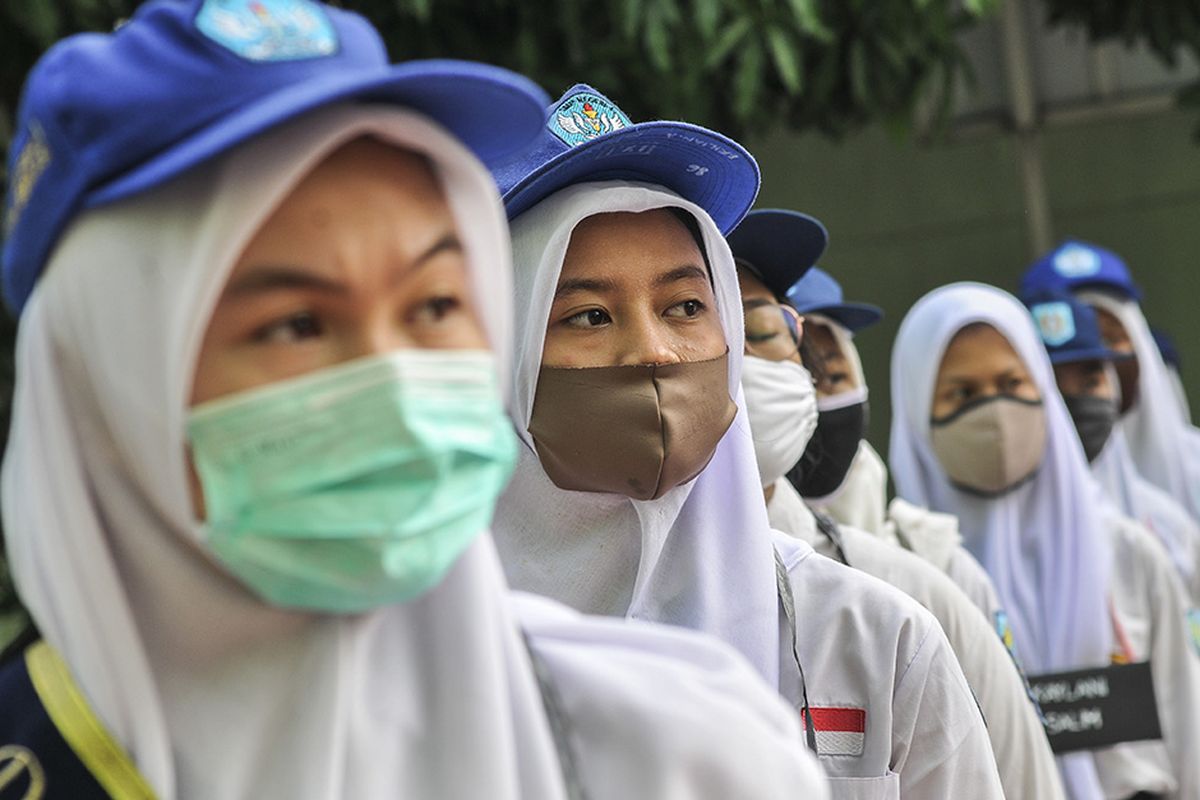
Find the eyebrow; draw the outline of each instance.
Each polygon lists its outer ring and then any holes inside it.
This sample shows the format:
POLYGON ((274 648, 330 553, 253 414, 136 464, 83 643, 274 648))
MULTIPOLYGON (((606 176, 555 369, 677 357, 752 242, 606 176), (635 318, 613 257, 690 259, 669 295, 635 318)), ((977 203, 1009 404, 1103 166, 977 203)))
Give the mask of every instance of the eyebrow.
POLYGON ((708 282, 707 273, 697 266, 688 264, 681 266, 660 275, 655 278, 653 286, 658 287, 684 280, 699 279, 708 282))
POLYGON ((743 310, 748 311, 762 307, 775 305, 772 301, 762 298, 752 298, 743 301, 743 310))
MULTIPOLYGON (((288 289, 317 291, 332 294, 347 294, 350 290, 345 284, 319 275, 310 270, 296 265, 280 264, 270 264, 253 268, 246 274, 230 283, 223 294, 227 296, 243 296, 288 289)), ((407 275, 427 265, 438 255, 445 252, 462 250, 462 245, 455 232, 448 232, 415 258, 403 274, 407 275)))

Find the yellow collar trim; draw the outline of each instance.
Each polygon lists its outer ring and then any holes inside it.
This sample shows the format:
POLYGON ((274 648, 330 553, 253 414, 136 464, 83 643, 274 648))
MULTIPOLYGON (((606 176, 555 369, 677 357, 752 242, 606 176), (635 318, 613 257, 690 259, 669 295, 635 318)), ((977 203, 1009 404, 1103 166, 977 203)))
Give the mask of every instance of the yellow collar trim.
POLYGON ((154 794, 125 752, 98 720, 72 678, 66 665, 55 651, 42 640, 25 650, 27 670, 38 697, 55 726, 76 755, 105 791, 115 800, 153 800, 154 794))

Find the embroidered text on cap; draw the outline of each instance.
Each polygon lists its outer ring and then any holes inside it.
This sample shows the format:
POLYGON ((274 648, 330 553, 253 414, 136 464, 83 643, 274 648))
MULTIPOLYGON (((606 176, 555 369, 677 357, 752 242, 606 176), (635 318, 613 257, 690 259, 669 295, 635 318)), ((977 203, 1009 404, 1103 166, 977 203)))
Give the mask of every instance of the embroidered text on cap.
POLYGON ((322 8, 309 0, 205 0, 196 18, 196 27, 207 37, 247 60, 260 62, 287 61, 330 56, 338 50, 338 40, 332 24, 322 8))

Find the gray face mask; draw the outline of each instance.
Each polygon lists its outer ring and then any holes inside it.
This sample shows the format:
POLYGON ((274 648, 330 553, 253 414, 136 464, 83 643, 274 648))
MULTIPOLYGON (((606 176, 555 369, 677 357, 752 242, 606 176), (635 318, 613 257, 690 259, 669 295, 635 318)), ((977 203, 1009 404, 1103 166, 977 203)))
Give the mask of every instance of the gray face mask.
POLYGON ((997 497, 1011 491, 1034 475, 1041 463, 1046 447, 1046 422, 1043 403, 1002 395, 971 402, 948 416, 931 420, 931 445, 951 483, 961 490, 984 497, 997 497))

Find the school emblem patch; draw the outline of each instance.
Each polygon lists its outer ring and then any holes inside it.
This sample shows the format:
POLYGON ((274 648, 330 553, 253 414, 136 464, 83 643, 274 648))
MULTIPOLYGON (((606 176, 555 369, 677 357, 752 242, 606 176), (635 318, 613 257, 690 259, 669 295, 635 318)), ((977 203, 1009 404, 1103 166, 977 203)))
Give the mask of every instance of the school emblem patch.
POLYGON ((196 28, 210 39, 247 60, 262 62, 298 60, 332 55, 338 48, 337 35, 324 9, 310 0, 205 0, 195 20, 196 28))
POLYGON ((4 225, 5 234, 10 235, 15 228, 19 219, 33 192, 35 185, 52 161, 52 155, 43 128, 35 121, 30 124, 24 141, 18 141, 13 145, 19 148, 12 172, 10 191, 4 225))
POLYGON ((1054 270, 1066 278, 1080 278, 1093 276, 1100 271, 1100 255, 1093 250, 1079 245, 1072 244, 1064 247, 1054 258, 1054 270))
POLYGON ((1198 655, 1200 655, 1200 608, 1196 608, 1188 611, 1188 623, 1192 641, 1198 655))
MULTIPOLYGON (((813 722, 818 753, 822 756, 838 756, 855 757, 862 756, 865 749, 866 709, 851 707, 809 707, 813 722)), ((807 729, 807 723, 801 714, 801 723, 803 728, 807 729)))
POLYGON ((1037 305, 1032 308, 1031 312, 1037 324, 1042 339, 1050 346, 1060 346, 1072 340, 1076 334, 1076 329, 1072 311, 1069 305, 1064 302, 1052 302, 1037 305))
POLYGON ((600 95, 588 92, 579 92, 564 99, 550 116, 548 127, 561 140, 569 146, 573 147, 605 134, 624 128, 632 124, 628 117, 615 105, 600 95))

